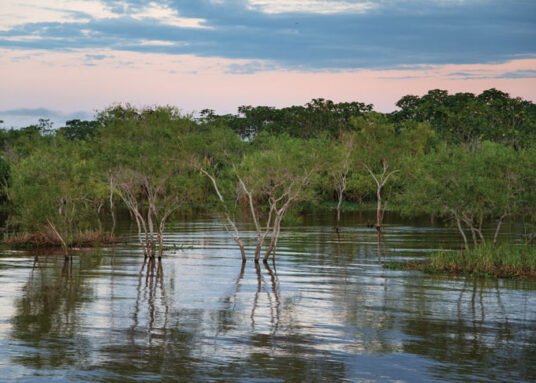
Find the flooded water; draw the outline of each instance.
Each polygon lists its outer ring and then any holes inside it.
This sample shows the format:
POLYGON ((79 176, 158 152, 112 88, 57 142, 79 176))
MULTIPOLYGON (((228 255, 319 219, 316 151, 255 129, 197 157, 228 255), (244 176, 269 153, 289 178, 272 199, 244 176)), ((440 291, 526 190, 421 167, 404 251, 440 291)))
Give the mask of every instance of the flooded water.
MULTIPOLYGON (((216 219, 201 213, 170 226, 167 245, 174 246, 160 264, 145 264, 139 249, 125 245, 99 250, 76 251, 72 263, 65 263, 62 256, 44 255, 37 258, 19 253, 4 253, 0 259, 0 381, 118 382, 122 381, 337 382, 416 382, 425 381, 510 382, 536 381, 536 282, 425 275, 419 272, 387 270, 378 264, 376 230, 366 228, 367 215, 346 213, 341 239, 335 235, 331 213, 306 214, 301 224, 284 228, 274 266, 248 262, 242 269, 238 250, 216 219)), ((433 226, 429 221, 412 222, 391 218, 385 229, 385 243, 381 250, 383 259, 403 259, 422 256, 430 249, 459 247, 460 242, 456 230, 433 226)))

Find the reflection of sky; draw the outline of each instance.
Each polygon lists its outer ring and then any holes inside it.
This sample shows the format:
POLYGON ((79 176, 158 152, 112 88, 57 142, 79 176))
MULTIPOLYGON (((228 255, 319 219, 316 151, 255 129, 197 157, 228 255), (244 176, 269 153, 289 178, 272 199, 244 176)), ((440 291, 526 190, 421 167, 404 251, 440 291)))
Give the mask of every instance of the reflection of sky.
POLYGON ((536 8, 533 2, 518 0, 505 2, 497 0, 462 1, 448 0, 355 0, 333 1, 311 0, 186 1, 180 0, 157 2, 146 0, 127 2, 111 0, 70 1, 64 0, 4 0, 0 12, 0 82, 5 92, 0 92, 0 117, 6 125, 30 123, 47 116, 58 123, 71 118, 90 118, 94 111, 116 102, 131 102, 137 105, 168 104, 177 105, 187 112, 210 108, 220 112, 235 112, 238 105, 301 105, 313 98, 321 97, 341 101, 359 101, 374 104, 381 111, 392 111, 396 100, 406 94, 422 94, 432 88, 477 92, 493 87, 535 101, 536 8))
MULTIPOLYGON (((73 268, 81 277, 80 286, 88 286, 73 305, 59 305, 72 310, 68 316, 55 316, 61 321, 77 320, 75 338, 61 330, 74 327, 58 325, 55 337, 62 338, 68 353, 87 352, 81 365, 69 366, 74 370, 91 368, 94 374, 106 374, 107 363, 144 365, 152 359, 173 362, 175 353, 180 351, 197 363, 201 374, 219 366, 234 366, 239 369, 227 373, 269 374, 271 363, 278 361, 299 362, 320 376, 329 368, 345 367, 334 375, 350 379, 373 379, 413 381, 431 378, 486 378, 488 365, 477 358, 481 352, 499 369, 493 372, 497 378, 508 376, 504 361, 510 362, 509 355, 518 353, 522 361, 527 361, 523 349, 535 341, 529 330, 536 322, 535 282, 519 281, 472 280, 459 277, 433 277, 414 272, 384 270, 376 261, 375 231, 362 229, 363 224, 343 226, 343 241, 337 243, 332 227, 316 225, 285 228, 275 270, 260 265, 260 286, 253 262, 248 262, 241 277, 238 252, 220 226, 213 221, 197 220, 192 223, 178 223, 167 238, 168 243, 185 247, 173 251, 163 262, 163 280, 155 274, 140 273, 142 258, 139 252, 117 248, 113 259, 108 249, 101 261, 90 267, 80 264, 76 255, 73 268), (267 357, 264 367, 255 358, 263 355, 267 357), (449 375, 440 369, 455 366, 449 375), (469 349, 475 349, 473 354, 463 354, 469 349)), ((13 377, 22 372, 13 358, 19 353, 56 353, 45 336, 37 344, 12 330, 11 322, 25 313, 20 305, 14 305, 32 288, 28 281, 33 258, 2 258, 1 264, 22 267, 3 269, 0 273, 1 295, 0 366, 10 360, 13 377)), ((417 227, 390 221, 390 243, 403 247, 406 240, 415 248, 430 248, 439 237, 445 242, 445 231, 421 230, 417 227)), ((399 256, 386 245, 385 253, 389 257, 399 256)), ((54 270, 47 268, 33 270, 36 275, 54 270)), ((450 245, 459 244, 459 238, 453 236, 450 245)), ((54 375, 54 367, 42 366, 54 375)), ((51 261, 43 261, 42 265, 52 267, 51 261)))

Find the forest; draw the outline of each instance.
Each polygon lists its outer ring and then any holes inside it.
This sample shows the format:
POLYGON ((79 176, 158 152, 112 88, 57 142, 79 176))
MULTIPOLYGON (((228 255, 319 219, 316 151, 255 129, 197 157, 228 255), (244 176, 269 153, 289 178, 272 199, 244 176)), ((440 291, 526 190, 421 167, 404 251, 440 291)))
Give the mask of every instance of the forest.
POLYGON ((464 267, 452 264, 463 258, 466 263, 480 256, 499 264, 511 254, 516 254, 516 265, 536 273, 536 104, 492 88, 479 94, 453 93, 435 89, 422 96, 406 95, 397 102, 397 110, 391 113, 377 113, 372 105, 359 102, 337 103, 323 99, 314 99, 305 105, 280 108, 264 106, 241 106, 235 114, 220 115, 208 109, 194 116, 171 106, 137 108, 127 104, 113 105, 99 112, 92 121, 72 120, 55 129, 47 119, 25 128, 0 130, 1 154, 0 161, 1 199, 5 220, 3 228, 4 243, 62 247, 67 255, 70 248, 91 244, 114 242, 118 212, 128 212, 144 255, 152 259, 163 256, 166 226, 183 207, 200 206, 213 212, 236 244, 242 261, 275 259, 279 235, 286 222, 305 206, 331 205, 337 223, 333 231, 341 232, 340 219, 348 203, 375 210, 375 222, 370 223, 382 237, 384 212, 394 211, 407 216, 427 215, 457 229, 460 240, 460 257, 454 261, 451 254, 441 255, 454 271, 464 267), (523 243, 502 243, 499 235, 504 222, 513 219, 523 223, 523 243), (254 254, 247 254, 241 223, 246 221, 255 228, 254 254), (484 232, 483 225, 494 224, 493 233, 484 232))

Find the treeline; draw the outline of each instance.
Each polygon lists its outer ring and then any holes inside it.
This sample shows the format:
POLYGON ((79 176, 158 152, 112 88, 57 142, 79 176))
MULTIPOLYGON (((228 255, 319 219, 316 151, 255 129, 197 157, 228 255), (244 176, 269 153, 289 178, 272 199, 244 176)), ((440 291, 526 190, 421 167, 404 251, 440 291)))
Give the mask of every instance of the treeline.
MULTIPOLYGON (((360 103, 336 103, 318 98, 305 105, 282 108, 244 106, 234 115, 218 115, 207 109, 197 118, 182 114, 174 107, 135 108, 129 105, 112 106, 98 113, 94 121, 69 120, 64 127, 54 130, 46 120, 26 128, 0 131, 1 154, 0 177, 4 186, 2 200, 9 213, 5 235, 39 243, 59 243, 66 249, 85 240, 114 237, 117 207, 127 208, 137 228, 138 240, 146 257, 160 257, 164 248, 163 237, 166 225, 178 208, 195 204, 204 204, 213 210, 239 247, 244 261, 247 253, 238 222, 246 215, 256 231, 254 258, 266 260, 274 254, 284 217, 301 202, 332 201, 336 203, 338 232, 343 200, 375 204, 376 228, 380 233, 385 210, 389 207, 408 215, 428 214, 443 218, 456 227, 466 248, 497 242, 502 223, 509 216, 523 217, 526 222, 534 222, 536 199, 536 105, 491 88, 478 95, 463 93, 449 95, 446 91, 434 90, 421 97, 405 96, 397 104, 399 110, 389 114, 375 112, 372 105, 360 103), (491 236, 482 231, 483 223, 494 220, 497 227, 491 236)), ((527 240, 533 240, 533 229, 527 228, 527 240)))

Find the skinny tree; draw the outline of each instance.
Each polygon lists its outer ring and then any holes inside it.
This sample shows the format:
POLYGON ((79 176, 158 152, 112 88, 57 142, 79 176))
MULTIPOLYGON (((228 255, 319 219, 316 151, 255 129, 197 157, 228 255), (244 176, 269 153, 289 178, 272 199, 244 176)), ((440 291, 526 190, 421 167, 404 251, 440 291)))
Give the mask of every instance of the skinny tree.
POLYGON ((389 180, 391 185, 401 181, 395 179, 400 175, 403 165, 409 158, 427 150, 434 145, 434 133, 426 123, 411 123, 402 124, 397 130, 394 124, 388 122, 384 116, 376 113, 371 113, 366 116, 354 119, 354 123, 357 130, 356 141, 355 160, 372 178, 376 186, 376 230, 380 232, 388 202, 384 195, 389 180))
POLYGON ((146 257, 161 257, 164 248, 163 237, 166 225, 173 212, 183 203, 195 201, 200 196, 197 192, 200 178, 189 165, 188 139, 195 125, 189 116, 181 116, 177 109, 167 107, 139 110, 127 105, 109 108, 99 115, 101 126, 98 135, 103 160, 108 173, 112 175, 110 183, 129 210, 136 224, 138 239, 146 257))
POLYGON ((235 219, 239 197, 237 193, 239 189, 235 170, 237 162, 241 162, 241 156, 245 145, 233 131, 227 128, 215 126, 210 126, 208 130, 199 135, 196 140, 192 139, 189 146, 192 152, 191 165, 209 179, 211 187, 216 195, 216 211, 220 213, 223 227, 240 249, 242 263, 247 261, 244 243, 242 239, 235 219))
POLYGON ((417 213, 423 211, 453 220, 463 240, 465 248, 469 248, 471 242, 473 246, 490 241, 495 245, 505 218, 511 215, 519 214, 527 207, 530 179, 523 174, 528 174, 525 166, 530 157, 509 147, 484 141, 479 149, 474 150, 467 146, 444 148, 435 153, 424 155, 414 162, 413 171, 401 204, 403 211, 417 213), (482 225, 489 219, 495 219, 496 225, 491 238, 486 238, 482 225))
POLYGON ((326 166, 325 170, 324 181, 329 184, 323 187, 330 189, 334 188, 337 195, 336 218, 336 225, 335 229, 338 236, 340 232, 341 213, 341 209, 345 194, 350 182, 351 173, 354 167, 354 160, 355 134, 347 132, 343 134, 340 140, 332 141, 329 147, 325 152, 326 159, 325 160, 326 166))
POLYGON ((255 252, 255 262, 259 261, 262 249, 266 240, 270 237, 269 243, 263 257, 264 262, 268 261, 271 254, 275 261, 275 253, 280 233, 282 220, 293 205, 313 196, 312 189, 309 187, 320 170, 320 150, 324 149, 327 143, 317 139, 308 141, 294 138, 284 135, 278 136, 266 136, 257 138, 255 150, 245 156, 241 164, 236 170, 238 180, 248 205, 255 228, 257 237, 255 252), (261 224, 261 217, 264 217, 264 224, 261 224))

